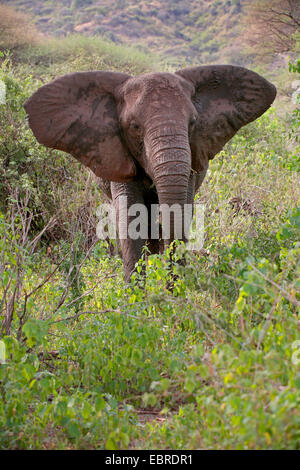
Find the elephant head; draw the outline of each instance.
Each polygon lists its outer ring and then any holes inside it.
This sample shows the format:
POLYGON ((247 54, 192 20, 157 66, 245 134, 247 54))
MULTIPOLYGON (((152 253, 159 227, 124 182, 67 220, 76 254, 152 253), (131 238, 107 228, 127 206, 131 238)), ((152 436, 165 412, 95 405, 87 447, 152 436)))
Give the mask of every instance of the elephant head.
POLYGON ((159 203, 171 205, 176 203, 182 205, 187 202, 189 181, 192 172, 205 173, 209 162, 241 127, 254 120, 266 111, 275 99, 276 91, 274 86, 258 74, 242 67, 221 65, 186 68, 175 73, 151 73, 134 77, 121 73, 98 71, 73 73, 56 79, 38 90, 24 105, 29 117, 29 123, 38 141, 48 147, 68 152, 87 166, 98 176, 111 181, 125 183, 147 176, 156 187, 159 203))

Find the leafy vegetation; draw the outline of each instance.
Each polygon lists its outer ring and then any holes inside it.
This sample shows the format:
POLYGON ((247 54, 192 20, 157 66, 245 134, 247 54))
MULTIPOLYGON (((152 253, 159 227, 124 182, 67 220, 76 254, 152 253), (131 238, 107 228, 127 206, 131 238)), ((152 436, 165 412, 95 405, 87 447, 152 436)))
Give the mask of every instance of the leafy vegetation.
MULTIPOLYGON (((55 76, 71 71, 99 68, 124 71, 134 74, 157 68, 156 59, 133 49, 129 50, 98 38, 70 37, 28 44, 18 51, 1 54, 0 78, 6 85, 6 105, 0 105, 1 216, 0 224, 0 448, 5 449, 134 449, 156 448, 197 449, 300 449, 299 398, 300 394, 299 313, 300 298, 299 111, 296 105, 285 110, 272 108, 255 122, 241 130, 212 162, 197 199, 205 205, 205 243, 202 252, 186 252, 187 267, 174 266, 178 278, 172 295, 167 288, 168 255, 148 257, 146 283, 136 273, 136 281, 131 287, 124 284, 121 261, 116 244, 96 240, 97 205, 104 201, 96 180, 89 172, 63 153, 48 150, 38 145, 27 125, 23 103, 32 92, 55 76)), ((299 76, 299 62, 290 65, 291 81, 299 76)), ((178 246, 178 256, 186 248, 178 246)))
POLYGON ((188 2, 181 0, 167 0, 163 1, 153 0, 146 2, 139 0, 104 0, 100 2, 93 0, 68 0, 63 2, 33 0, 11 0, 7 3, 29 13, 34 17, 39 28, 44 32, 61 36, 76 32, 89 35, 100 35, 117 43, 130 44, 137 44, 142 50, 146 47, 150 50, 167 55, 172 63, 184 60, 188 63, 192 62, 203 63, 214 61, 223 60, 235 63, 243 63, 248 60, 241 47, 235 39, 240 36, 239 23, 243 10, 243 2, 238 0, 215 0, 211 2, 194 0, 188 2))
POLYGON ((14 51, 14 54, 26 48, 30 45, 34 45, 38 43, 41 36, 30 17, 24 13, 18 12, 13 9, 0 4, 0 16, 1 20, 0 39, 0 50, 5 49, 9 49, 10 51, 14 51))

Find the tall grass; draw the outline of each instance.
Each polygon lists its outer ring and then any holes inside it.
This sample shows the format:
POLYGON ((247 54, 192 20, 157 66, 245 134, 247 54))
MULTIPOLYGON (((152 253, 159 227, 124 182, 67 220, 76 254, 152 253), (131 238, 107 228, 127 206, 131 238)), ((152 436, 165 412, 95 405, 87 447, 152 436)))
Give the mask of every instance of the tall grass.
POLYGON ((23 56, 23 61, 48 66, 52 64, 61 65, 67 62, 70 68, 83 70, 98 69, 123 70, 121 71, 133 74, 142 73, 156 68, 157 58, 154 54, 147 54, 134 47, 118 45, 109 40, 105 39, 100 36, 90 37, 83 36, 79 34, 72 34, 64 38, 49 38, 41 42, 37 45, 33 45, 27 49, 23 56))

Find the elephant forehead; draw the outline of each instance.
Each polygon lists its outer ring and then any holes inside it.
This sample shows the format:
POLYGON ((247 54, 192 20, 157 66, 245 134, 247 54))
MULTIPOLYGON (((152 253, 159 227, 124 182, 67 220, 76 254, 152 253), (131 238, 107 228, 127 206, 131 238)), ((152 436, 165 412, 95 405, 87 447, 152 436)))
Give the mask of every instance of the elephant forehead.
POLYGON ((151 74, 147 74, 132 78, 126 84, 124 90, 125 97, 134 96, 137 98, 144 99, 147 97, 151 97, 151 100, 159 99, 163 96, 169 93, 173 96, 181 97, 187 91, 183 89, 183 84, 181 80, 173 74, 165 73, 153 73, 151 74))

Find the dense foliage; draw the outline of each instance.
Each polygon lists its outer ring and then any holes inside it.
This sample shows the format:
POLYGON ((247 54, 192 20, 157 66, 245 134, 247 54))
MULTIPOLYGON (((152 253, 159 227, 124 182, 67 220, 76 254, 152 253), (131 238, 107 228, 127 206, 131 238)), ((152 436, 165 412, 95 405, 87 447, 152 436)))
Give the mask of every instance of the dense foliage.
POLYGON ((77 32, 90 35, 100 35, 117 43, 136 44, 143 49, 147 48, 172 57, 172 62, 178 62, 178 58, 191 62, 204 63, 220 59, 234 63, 244 63, 249 59, 243 52, 240 41, 235 40, 240 36, 239 23, 244 11, 244 0, 216 0, 212 1, 198 0, 151 0, 146 2, 142 0, 103 0, 99 2, 95 0, 66 0, 62 2, 51 0, 44 1, 38 0, 9 0, 5 2, 16 7, 23 12, 29 13, 34 17, 39 28, 43 31, 60 37, 77 32))

